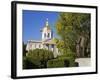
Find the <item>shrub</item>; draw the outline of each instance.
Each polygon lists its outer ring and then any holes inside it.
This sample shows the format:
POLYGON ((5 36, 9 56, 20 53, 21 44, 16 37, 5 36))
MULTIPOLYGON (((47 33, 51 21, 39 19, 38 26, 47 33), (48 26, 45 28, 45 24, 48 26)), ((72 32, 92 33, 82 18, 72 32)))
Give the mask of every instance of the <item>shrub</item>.
POLYGON ((47 67, 50 68, 54 68, 61 67, 65 67, 65 65, 64 60, 56 59, 52 59, 54 60, 49 60, 47 64, 47 67))
POLYGON ((50 68, 65 67, 74 67, 78 65, 75 63, 75 59, 72 57, 67 57, 63 55, 63 56, 58 57, 57 59, 49 60, 47 64, 47 67, 50 68))
POLYGON ((68 48, 66 53, 64 53, 64 56, 69 57, 73 57, 74 60, 76 58, 76 54, 69 49, 68 48))
POLYGON ((27 56, 29 57, 33 57, 33 59, 44 60, 48 60, 54 58, 53 53, 53 52, 48 50, 42 49, 34 49, 36 50, 32 50, 28 52, 27 56))
POLYGON ((47 64, 47 67, 50 68, 65 67, 70 67, 70 62, 68 58, 56 58, 58 59, 49 60, 47 64))
POLYGON ((67 49, 65 53, 62 55, 57 57, 60 59, 67 59, 69 62, 69 67, 71 67, 75 66, 75 64, 76 54, 74 53, 69 49, 67 49))
POLYGON ((72 57, 68 57, 64 56, 66 57, 60 56, 59 59, 65 60, 69 61, 69 66, 67 67, 73 67, 74 65, 75 59, 72 57))
POLYGON ((34 64, 35 63, 33 63, 26 57, 24 57, 23 60, 23 69, 34 69, 32 68, 36 69, 34 68, 39 68, 39 66, 34 64))
MULTIPOLYGON (((26 63, 31 63, 36 66, 35 67, 36 68, 46 68, 47 66, 47 61, 54 58, 53 53, 54 52, 42 49, 34 49, 36 50, 31 50, 27 53, 26 60, 25 62, 25 59, 23 63, 28 64, 26 63)), ((34 66, 32 67, 34 68, 34 66)), ((27 64, 27 66, 28 66, 28 65, 27 64)))

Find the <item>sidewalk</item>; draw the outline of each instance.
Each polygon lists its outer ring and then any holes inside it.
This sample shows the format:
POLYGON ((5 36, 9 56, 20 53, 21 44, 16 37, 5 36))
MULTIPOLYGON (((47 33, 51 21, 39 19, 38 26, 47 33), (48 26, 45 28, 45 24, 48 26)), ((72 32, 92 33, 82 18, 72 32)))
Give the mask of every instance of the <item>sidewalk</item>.
POLYGON ((90 66, 91 64, 91 58, 77 58, 75 61, 79 63, 79 67, 86 66, 90 66))

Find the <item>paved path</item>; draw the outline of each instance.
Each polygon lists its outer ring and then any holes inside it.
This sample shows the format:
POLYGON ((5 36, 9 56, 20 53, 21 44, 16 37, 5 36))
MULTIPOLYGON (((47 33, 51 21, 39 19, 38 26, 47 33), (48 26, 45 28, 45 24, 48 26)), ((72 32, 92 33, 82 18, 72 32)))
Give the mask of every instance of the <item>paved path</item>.
POLYGON ((84 66, 90 66, 91 64, 91 58, 77 58, 75 61, 79 63, 79 67, 84 66))

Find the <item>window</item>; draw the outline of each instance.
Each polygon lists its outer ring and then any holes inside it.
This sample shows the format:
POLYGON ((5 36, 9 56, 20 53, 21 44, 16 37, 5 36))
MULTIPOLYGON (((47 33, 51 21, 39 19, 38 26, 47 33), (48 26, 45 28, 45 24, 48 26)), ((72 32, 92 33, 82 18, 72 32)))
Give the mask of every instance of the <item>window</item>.
POLYGON ((47 36, 49 39, 50 34, 49 32, 47 36))
POLYGON ((46 33, 44 33, 44 38, 46 38, 46 33))
POLYGON ((54 48, 54 45, 52 43, 51 48, 54 48))
POLYGON ((39 48, 41 48, 41 45, 39 43, 39 48))

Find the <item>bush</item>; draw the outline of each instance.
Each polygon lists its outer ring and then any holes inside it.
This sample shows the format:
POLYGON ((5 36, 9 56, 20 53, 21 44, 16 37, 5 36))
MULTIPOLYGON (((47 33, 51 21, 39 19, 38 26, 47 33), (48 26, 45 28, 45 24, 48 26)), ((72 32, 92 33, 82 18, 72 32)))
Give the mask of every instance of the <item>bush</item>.
POLYGON ((53 52, 48 50, 42 49, 37 49, 33 50, 30 50, 27 54, 28 57, 32 57, 34 59, 42 60, 46 60, 53 59, 54 58, 53 53, 53 52))
POLYGON ((65 52, 63 56, 69 57, 73 57, 74 60, 76 58, 76 54, 69 49, 68 48, 66 54, 65 52))
POLYGON ((67 59, 69 62, 69 67, 71 67, 75 66, 75 64, 76 54, 74 53, 69 49, 67 49, 65 53, 62 55, 57 57, 60 59, 67 59))
POLYGON ((34 68, 39 68, 39 66, 34 64, 26 57, 24 57, 23 60, 23 69, 34 69, 32 68, 36 69, 34 68))
POLYGON ((70 67, 72 65, 71 62, 71 60, 70 62, 68 58, 56 58, 58 59, 49 60, 47 64, 47 67, 50 68, 65 67, 70 67))
POLYGON ((56 59, 52 59, 54 60, 49 60, 47 64, 47 67, 50 68, 54 68, 61 67, 65 67, 65 63, 64 60, 56 59))
POLYGON ((73 67, 74 65, 75 59, 72 57, 65 57, 67 56, 64 57, 60 56, 59 59, 61 59, 69 61, 69 66, 67 67, 73 67))
POLYGON ((53 53, 53 52, 47 50, 41 49, 34 49, 36 50, 31 50, 27 53, 26 60, 23 61, 24 65, 26 64, 28 68, 29 67, 30 68, 28 64, 26 63, 32 63, 33 67, 32 66, 33 70, 35 68, 46 68, 47 66, 47 61, 54 58, 53 53), (34 68, 34 66, 35 66, 35 67, 34 68))
POLYGON ((63 55, 61 56, 60 56, 56 59, 50 60, 48 61, 47 66, 48 68, 52 68, 63 67, 72 67, 79 66, 75 63, 75 59, 74 58, 70 56, 71 57, 67 57, 63 55))

